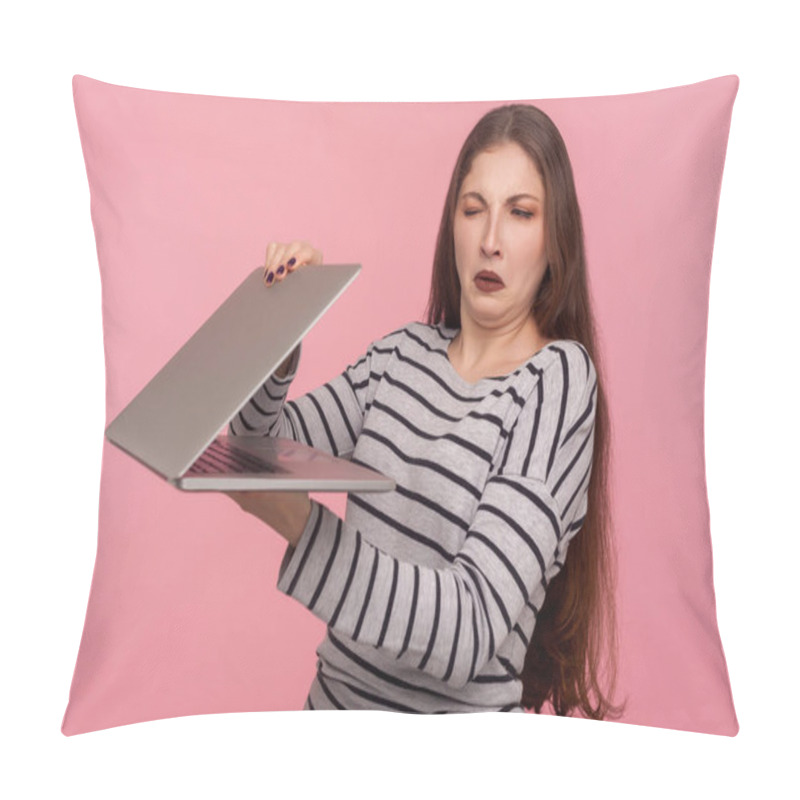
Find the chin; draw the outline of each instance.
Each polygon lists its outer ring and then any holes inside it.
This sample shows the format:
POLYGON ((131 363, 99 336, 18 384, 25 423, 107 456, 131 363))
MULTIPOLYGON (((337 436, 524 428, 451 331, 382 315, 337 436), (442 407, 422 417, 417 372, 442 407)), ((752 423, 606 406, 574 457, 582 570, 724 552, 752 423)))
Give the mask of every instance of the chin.
POLYGON ((463 321, 466 317, 476 324, 482 327, 495 327, 503 323, 505 316, 502 309, 487 310, 479 309, 470 309, 472 310, 462 311, 461 318, 463 327, 463 321))

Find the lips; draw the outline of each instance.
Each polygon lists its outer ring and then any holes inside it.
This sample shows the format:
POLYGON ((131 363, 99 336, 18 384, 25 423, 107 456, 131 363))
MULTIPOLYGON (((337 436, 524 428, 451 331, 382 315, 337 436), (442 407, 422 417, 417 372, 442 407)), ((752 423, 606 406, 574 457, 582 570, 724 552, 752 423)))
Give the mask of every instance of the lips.
POLYGON ((475 277, 475 283, 477 287, 483 291, 497 291, 503 288, 504 284, 501 278, 495 273, 489 270, 485 270, 478 273, 475 277))

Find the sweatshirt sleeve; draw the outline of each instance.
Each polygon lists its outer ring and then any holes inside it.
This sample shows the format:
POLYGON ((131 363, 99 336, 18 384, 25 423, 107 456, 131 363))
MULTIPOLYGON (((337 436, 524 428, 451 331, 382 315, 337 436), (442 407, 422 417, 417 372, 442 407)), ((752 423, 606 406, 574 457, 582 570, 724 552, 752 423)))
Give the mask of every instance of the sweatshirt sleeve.
POLYGON ((509 436, 504 458, 487 482, 460 551, 441 569, 400 561, 370 544, 367 536, 314 500, 307 525, 295 549, 289 547, 279 572, 278 588, 305 605, 335 632, 380 649, 455 688, 462 688, 478 674, 513 628, 523 610, 556 573, 565 556, 567 542, 580 527, 590 475, 593 446, 596 381, 593 365, 581 346, 559 350, 560 356, 543 373, 539 384, 524 405, 509 436))
POLYGON ((270 436, 292 439, 342 458, 350 458, 362 428, 365 414, 387 361, 393 351, 392 338, 396 332, 371 344, 366 353, 331 381, 294 400, 286 400, 290 384, 296 374, 300 357, 300 344, 293 353, 289 371, 284 378, 270 377, 229 423, 228 433, 233 436, 270 436))
POLYGON ((290 384, 296 376, 302 349, 302 342, 291 353, 287 374, 280 379, 273 373, 229 422, 228 433, 232 436, 251 436, 284 435, 271 432, 273 428, 283 429, 285 425, 280 419, 290 384))

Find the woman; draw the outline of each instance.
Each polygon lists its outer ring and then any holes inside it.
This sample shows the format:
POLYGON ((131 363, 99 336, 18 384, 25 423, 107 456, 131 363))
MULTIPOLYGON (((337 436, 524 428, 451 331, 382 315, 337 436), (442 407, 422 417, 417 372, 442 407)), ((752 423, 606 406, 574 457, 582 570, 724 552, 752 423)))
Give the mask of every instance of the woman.
MULTIPOLYGON (((606 682, 614 690, 615 636, 606 496, 607 411, 598 375, 594 328, 587 287, 581 218, 567 152, 559 132, 545 114, 532 106, 512 105, 495 109, 480 119, 462 147, 451 178, 436 247, 426 325, 414 322, 373 343, 365 355, 330 383, 295 401, 284 401, 299 361, 299 347, 230 424, 230 434, 290 436, 378 470, 397 481, 394 493, 349 494, 345 522, 303 493, 231 493, 231 498, 282 535, 290 543, 280 568, 278 588, 307 606, 329 626, 305 708, 370 708, 433 713, 482 710, 540 710, 548 700, 558 715, 577 711, 596 719, 620 714, 600 688, 600 655, 605 646, 608 656, 606 682)), ((268 245, 264 281, 273 285, 304 264, 322 264, 322 253, 304 242, 268 245)))

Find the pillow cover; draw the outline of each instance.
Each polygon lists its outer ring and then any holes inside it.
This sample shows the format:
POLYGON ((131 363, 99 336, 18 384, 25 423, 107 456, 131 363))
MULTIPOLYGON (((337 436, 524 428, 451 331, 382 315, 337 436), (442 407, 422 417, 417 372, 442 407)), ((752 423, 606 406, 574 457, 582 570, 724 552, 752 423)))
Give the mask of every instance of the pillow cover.
MULTIPOLYGON (((109 422, 264 255, 266 242, 305 239, 324 251, 327 263, 363 263, 362 274, 304 340, 302 366, 290 389, 290 399, 328 381, 365 351, 370 342, 424 314, 435 240, 449 177, 461 144, 475 122, 498 102, 408 103, 310 103, 198 96, 119 87, 76 75, 72 87, 89 184, 102 287, 109 422)), ((704 453, 704 378, 710 266, 724 158, 738 78, 729 76, 686 86, 630 95, 530 101, 549 114, 564 135, 574 170, 584 221, 591 288, 603 355, 612 429, 611 496, 619 563, 617 604, 620 635, 619 696, 628 700, 623 722, 726 735, 739 731, 716 620, 704 453)), ((315 672, 315 648, 324 636, 324 624, 275 589, 285 542, 222 495, 181 493, 105 441, 101 481, 98 551, 86 619, 62 730, 67 736, 152 719, 220 712, 300 709, 315 672)), ((344 496, 313 495, 343 516, 344 496)))

